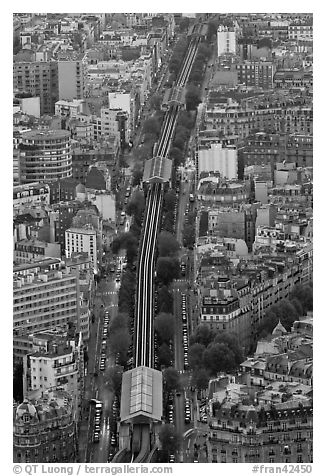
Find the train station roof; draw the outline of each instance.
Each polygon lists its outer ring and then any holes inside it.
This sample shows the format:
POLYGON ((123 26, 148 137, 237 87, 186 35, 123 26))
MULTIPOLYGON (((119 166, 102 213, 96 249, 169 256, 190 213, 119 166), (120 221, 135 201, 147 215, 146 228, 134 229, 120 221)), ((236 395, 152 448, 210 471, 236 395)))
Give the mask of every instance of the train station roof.
POLYGON ((121 401, 120 416, 121 422, 148 423, 148 420, 161 421, 162 415, 162 373, 154 369, 143 366, 124 372, 122 378, 121 401))
POLYGON ((155 157, 145 162, 144 172, 143 177, 143 182, 147 182, 151 183, 156 182, 168 182, 171 177, 172 164, 172 160, 164 157, 155 157))

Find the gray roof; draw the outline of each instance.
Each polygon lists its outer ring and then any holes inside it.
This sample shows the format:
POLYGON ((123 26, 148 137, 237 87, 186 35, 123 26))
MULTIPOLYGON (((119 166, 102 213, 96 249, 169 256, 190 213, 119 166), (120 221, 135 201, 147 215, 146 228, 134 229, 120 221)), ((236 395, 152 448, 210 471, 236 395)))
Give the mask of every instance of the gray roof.
POLYGON ((143 178, 143 182, 167 182, 171 179, 172 161, 173 160, 162 157, 156 157, 146 161, 145 164, 143 178))
POLYGON ((148 419, 160 421, 162 417, 162 372, 150 368, 141 366, 123 373, 122 383, 120 416, 122 421, 144 422, 148 423, 148 419))

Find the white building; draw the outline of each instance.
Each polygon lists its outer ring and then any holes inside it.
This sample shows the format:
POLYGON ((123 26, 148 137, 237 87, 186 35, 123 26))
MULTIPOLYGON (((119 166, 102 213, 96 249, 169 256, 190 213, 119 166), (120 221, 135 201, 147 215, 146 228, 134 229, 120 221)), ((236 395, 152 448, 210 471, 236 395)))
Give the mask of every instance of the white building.
POLYGON ((43 331, 33 335, 33 352, 25 356, 23 361, 24 371, 24 377, 23 381, 25 397, 32 392, 35 393, 39 390, 42 392, 48 389, 61 387, 71 395, 74 403, 75 415, 78 415, 78 404, 81 396, 83 377, 83 345, 80 333, 78 339, 67 338, 67 332, 56 330, 43 331))
POLYGON ((101 110, 101 134, 103 137, 112 135, 120 140, 119 125, 117 120, 117 116, 121 111, 121 109, 117 108, 116 109, 112 108, 108 108, 102 107, 101 110))
POLYGON ((66 244, 65 257, 70 258, 73 252, 86 252, 91 259, 95 273, 98 271, 97 243, 96 230, 90 225, 86 225, 78 228, 70 228, 65 231, 65 240, 66 244))
POLYGON ((41 184, 37 182, 22 185, 18 185, 13 187, 13 204, 14 208, 27 204, 39 205, 44 204, 48 205, 50 202, 50 189, 48 184, 41 184))
POLYGON ((58 116, 62 117, 63 116, 71 118, 76 118, 79 114, 83 112, 83 107, 84 101, 81 99, 79 100, 75 99, 71 100, 73 101, 61 100, 57 101, 55 104, 55 115, 58 116))
POLYGON ((236 54, 236 32, 228 29, 228 27, 224 27, 221 25, 217 31, 217 52, 218 56, 221 56, 227 54, 236 54))
POLYGON ((32 97, 28 98, 19 98, 19 109, 25 114, 31 115, 36 117, 40 117, 40 97, 32 97))
MULTIPOLYGON (((108 96, 109 105, 109 109, 119 109, 123 112, 127 112, 127 121, 125 129, 125 136, 127 142, 130 138, 132 127, 133 122, 134 124, 134 105, 133 100, 130 93, 125 93, 115 92, 113 93, 109 93, 108 96)), ((103 135, 103 129, 102 132, 103 135)))
POLYGON ((238 169, 238 161, 237 152, 236 148, 230 147, 222 147, 222 144, 211 144, 210 149, 203 149, 199 150, 198 155, 198 176, 200 177, 201 172, 212 172, 214 173, 219 172, 222 178, 225 178, 229 180, 237 179, 238 169))
POLYGON ((114 194, 102 193, 96 193, 95 196, 95 200, 93 200, 93 202, 97 207, 102 216, 103 220, 107 220, 110 222, 115 222, 116 214, 116 209, 115 196, 114 194))

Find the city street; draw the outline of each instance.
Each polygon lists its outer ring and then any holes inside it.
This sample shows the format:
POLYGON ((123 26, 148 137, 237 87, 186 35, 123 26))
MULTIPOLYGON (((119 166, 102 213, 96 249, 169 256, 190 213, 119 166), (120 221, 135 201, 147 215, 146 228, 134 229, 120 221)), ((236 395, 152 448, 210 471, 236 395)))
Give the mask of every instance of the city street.
MULTIPOLYGON (((98 285, 94 302, 94 308, 95 322, 91 324, 90 337, 88 345, 88 357, 87 374, 85 378, 85 389, 83 406, 84 410, 80 428, 79 449, 80 461, 86 461, 107 462, 109 436, 108 417, 112 401, 112 394, 107 387, 105 383, 103 372, 99 372, 99 358, 101 351, 101 341, 103 324, 104 310, 108 310, 112 319, 118 312, 118 285, 112 272, 107 279, 102 279, 98 285), (93 429, 94 407, 88 404, 93 397, 103 402, 103 412, 101 422, 101 430, 99 443, 93 443, 93 429)), ((108 366, 114 365, 114 359, 109 356, 105 364, 108 366)))

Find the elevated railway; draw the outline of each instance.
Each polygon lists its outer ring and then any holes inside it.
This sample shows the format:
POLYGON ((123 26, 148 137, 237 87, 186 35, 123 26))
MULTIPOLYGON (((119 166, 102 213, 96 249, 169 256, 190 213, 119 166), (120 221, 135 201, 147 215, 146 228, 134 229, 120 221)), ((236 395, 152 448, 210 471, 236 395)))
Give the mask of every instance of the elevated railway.
MULTIPOLYGON (((142 373, 146 374, 149 380, 152 372, 156 380, 160 374, 159 386, 162 387, 162 374, 153 369, 154 361, 154 276, 156 243, 160 224, 163 199, 164 185, 169 179, 162 171, 167 163, 169 149, 176 125, 179 111, 182 105, 178 99, 182 96, 195 58, 200 40, 200 34, 195 34, 190 41, 184 61, 173 91, 172 98, 164 115, 161 132, 156 151, 156 156, 147 170, 149 187, 147 195, 142 238, 140 245, 139 261, 137 273, 137 281, 134 335, 134 369, 129 372, 136 374, 130 378, 141 381, 141 376, 137 369, 142 367, 142 373)), ((130 414, 121 419, 127 424, 133 423, 133 429, 130 433, 132 441, 129 451, 120 450, 116 455, 119 460, 138 462, 152 461, 157 453, 157 446, 152 438, 151 417, 151 410, 146 407, 146 402, 150 402, 152 397, 150 386, 143 384, 139 384, 139 396, 131 393, 135 391, 125 378, 122 384, 122 395, 129 395, 130 402, 137 399, 140 412, 132 414, 132 403, 130 403, 130 414)), ((120 413, 126 414, 125 407, 120 413)))

